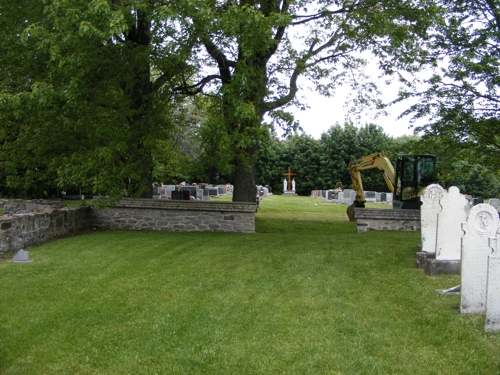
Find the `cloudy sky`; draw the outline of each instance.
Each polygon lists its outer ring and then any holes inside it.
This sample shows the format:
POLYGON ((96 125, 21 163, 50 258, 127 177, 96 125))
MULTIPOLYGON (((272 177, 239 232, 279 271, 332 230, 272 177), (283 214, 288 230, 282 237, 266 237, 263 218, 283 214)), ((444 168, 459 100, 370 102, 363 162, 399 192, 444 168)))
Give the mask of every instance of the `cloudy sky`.
MULTIPOLYGON (((328 98, 312 93, 307 93, 307 102, 310 109, 303 111, 297 110, 293 110, 294 116, 298 120, 305 133, 311 135, 314 139, 319 139, 322 133, 326 132, 330 127, 338 122, 341 125, 345 124, 347 111, 344 107, 344 103, 342 98, 328 98)), ((356 120, 352 122, 358 126, 363 126, 367 123, 373 123, 382 127, 387 135, 394 137, 413 134, 413 130, 408 128, 409 124, 409 118, 397 119, 399 115, 408 105, 399 105, 388 109, 389 115, 375 118, 373 113, 369 111, 363 112, 361 120, 356 120)))

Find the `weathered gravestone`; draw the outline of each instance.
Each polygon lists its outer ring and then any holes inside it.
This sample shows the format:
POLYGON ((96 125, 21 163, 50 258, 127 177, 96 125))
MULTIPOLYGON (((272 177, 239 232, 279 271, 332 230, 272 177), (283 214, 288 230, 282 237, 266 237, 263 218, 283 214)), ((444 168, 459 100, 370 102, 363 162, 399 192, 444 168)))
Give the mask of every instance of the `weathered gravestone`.
POLYGON ((425 190, 421 197, 422 204, 421 209, 421 230, 422 252, 430 254, 434 254, 436 251, 437 225, 438 215, 441 211, 442 208, 439 202, 443 195, 447 191, 438 184, 430 184, 425 190))
POLYGON ((203 200, 209 200, 210 198, 210 188, 206 187, 203 190, 203 200))
POLYGON ((377 203, 381 203, 382 201, 382 193, 376 192, 376 196, 375 201, 377 203))
POLYGON ((459 261, 461 258, 461 239, 463 234, 462 227, 462 223, 466 221, 470 211, 471 207, 469 200, 462 194, 456 186, 452 186, 444 194, 440 200, 441 211, 438 215, 437 225, 436 256, 436 260, 455 260, 459 261))
POLYGON ((460 310, 462 314, 477 313, 484 313, 486 309, 486 288, 487 284, 488 256, 491 252, 489 245, 489 237, 495 237, 500 224, 497 210, 487 204, 480 204, 473 207, 470 212, 466 222, 461 225, 465 233, 462 239, 461 268, 461 301, 460 310))
POLYGON ((490 247, 493 251, 488 257, 487 291, 486 304, 486 308, 485 331, 491 332, 496 331, 494 332, 500 331, 500 252, 498 249, 498 244, 500 241, 499 236, 500 238, 498 231, 496 237, 490 238, 489 243, 490 247))

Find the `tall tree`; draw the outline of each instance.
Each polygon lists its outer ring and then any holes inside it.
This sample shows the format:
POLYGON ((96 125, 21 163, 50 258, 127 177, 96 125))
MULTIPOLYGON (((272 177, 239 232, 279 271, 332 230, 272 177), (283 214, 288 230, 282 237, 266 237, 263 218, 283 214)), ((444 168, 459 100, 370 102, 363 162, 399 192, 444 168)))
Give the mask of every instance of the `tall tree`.
MULTIPOLYGON (((47 58, 22 62, 21 69, 27 69, 28 64, 34 64, 37 68, 23 86, 8 77, 19 77, 13 57, 0 60, 1 84, 4 88, 0 98, 2 130, 0 144, 3 165, 10 166, 14 177, 25 176, 29 177, 41 169, 46 171, 61 187, 76 186, 91 186, 94 191, 150 197, 154 164, 153 158, 158 148, 158 141, 170 137, 171 122, 169 114, 172 110, 171 89, 178 74, 186 68, 192 46, 188 30, 184 27, 171 3, 162 1, 98 0, 48 0, 37 15, 34 10, 39 10, 41 2, 27 2, 29 27, 20 19, 15 30, 7 28, 10 39, 19 47, 23 55, 40 55, 47 58)), ((2 8, 2 21, 16 16, 16 8, 2 8)))
POLYGON ((435 136, 451 144, 458 144, 469 148, 469 152, 474 152, 482 164, 498 168, 500 150, 500 3, 496 0, 440 0, 441 4, 444 8, 444 21, 436 25, 436 31, 427 46, 428 54, 425 62, 434 62, 434 74, 424 82, 429 86, 423 91, 419 85, 402 93, 402 97, 417 96, 419 101, 409 109, 405 114, 413 114, 415 118, 431 118, 430 122, 415 129, 429 136, 435 136))
MULTIPOLYGON (((229 156, 228 165, 234 173, 234 201, 254 201, 254 168, 260 145, 269 135, 262 118, 267 114, 279 121, 286 127, 293 125, 293 119, 284 112, 287 106, 295 104, 299 77, 306 76, 316 84, 319 91, 328 94, 339 84, 350 84, 360 86, 359 75, 354 73, 362 69, 364 61, 359 58, 359 52, 370 50, 382 60, 381 66, 388 71, 397 68, 413 69, 416 54, 420 53, 420 38, 427 38, 427 30, 432 24, 436 9, 431 1, 410 1, 338 0, 313 3, 307 2, 290 2, 286 0, 232 0, 221 2, 210 0, 195 0, 185 4, 184 14, 192 23, 207 56, 205 69, 208 73, 193 85, 185 84, 184 91, 190 89, 194 92, 217 93, 219 100, 219 119, 210 124, 216 129, 216 139, 229 156)), ((360 90, 359 102, 365 102, 374 88, 370 86, 360 90)))

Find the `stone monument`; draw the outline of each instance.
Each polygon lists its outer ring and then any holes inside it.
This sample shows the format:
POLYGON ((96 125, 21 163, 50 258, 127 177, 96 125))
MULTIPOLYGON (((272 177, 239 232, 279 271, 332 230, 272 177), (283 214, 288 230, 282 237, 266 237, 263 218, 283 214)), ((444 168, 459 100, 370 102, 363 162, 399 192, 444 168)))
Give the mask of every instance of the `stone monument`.
POLYGON ((422 204, 421 209, 421 235, 422 247, 421 251, 428 254, 435 254, 436 250, 437 224, 438 216, 442 209, 442 208, 439 202, 440 200, 446 192, 446 190, 438 184, 430 184, 425 190, 421 197, 422 204))
POLYGON ((490 332, 496 332, 500 331, 500 253, 498 250, 499 234, 497 233, 496 237, 489 238, 489 244, 493 251, 488 257, 487 291, 486 304, 486 308, 485 331, 490 332))
POLYGON ((466 221, 471 208, 469 200, 461 193, 457 187, 453 186, 441 197, 440 204, 442 209, 438 216, 437 226, 436 257, 437 260, 454 260, 459 261, 461 258, 461 240, 463 233, 461 224, 466 221))
POLYGON ((295 195, 295 180, 291 181, 291 176, 296 176, 296 173, 292 173, 290 167, 288 167, 288 171, 287 172, 282 174, 283 176, 287 176, 287 179, 284 179, 283 184, 284 189, 283 191, 284 195, 295 195))
POLYGON ((465 233, 462 239, 461 266, 461 301, 460 310, 462 314, 477 313, 484 313, 486 310, 486 294, 488 263, 488 257, 491 252, 489 244, 489 238, 496 236, 500 223, 497 210, 489 204, 478 204, 472 208, 466 222, 461 225, 465 233))

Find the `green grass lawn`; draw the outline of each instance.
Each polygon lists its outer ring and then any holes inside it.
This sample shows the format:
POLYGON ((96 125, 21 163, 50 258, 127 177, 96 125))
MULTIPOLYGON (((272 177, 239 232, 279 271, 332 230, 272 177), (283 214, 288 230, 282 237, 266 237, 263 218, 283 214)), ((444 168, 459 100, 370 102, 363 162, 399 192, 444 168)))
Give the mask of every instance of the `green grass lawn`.
POLYGON ((500 334, 484 333, 484 315, 463 316, 458 313, 459 297, 440 297, 434 290, 459 284, 458 276, 427 277, 414 267, 414 256, 419 239, 419 233, 387 232, 355 233, 355 225, 345 218, 345 206, 306 197, 271 196, 262 201, 256 216, 257 234, 128 232, 105 231, 55 241, 28 249, 34 262, 23 264, 0 261, 0 374, 358 374, 500 374, 500 334))

